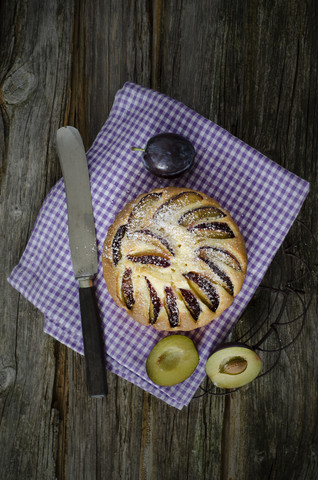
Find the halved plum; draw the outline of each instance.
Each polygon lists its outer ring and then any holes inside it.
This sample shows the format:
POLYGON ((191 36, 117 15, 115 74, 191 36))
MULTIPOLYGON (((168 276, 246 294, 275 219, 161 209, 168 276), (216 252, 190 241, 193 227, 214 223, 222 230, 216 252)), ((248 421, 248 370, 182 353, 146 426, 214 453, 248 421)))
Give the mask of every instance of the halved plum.
POLYGON ((188 337, 181 335, 172 335, 166 337, 159 341, 151 351, 147 359, 146 366, 147 373, 150 379, 156 384, 162 386, 171 386, 182 382, 188 378, 195 370, 199 362, 199 356, 196 348, 192 340, 188 337))
POLYGON ((256 352, 247 345, 238 343, 227 343, 222 345, 211 355, 206 363, 205 369, 208 376, 217 387, 226 389, 233 388, 237 388, 247 384, 256 378, 260 372, 262 365, 262 361, 256 352))

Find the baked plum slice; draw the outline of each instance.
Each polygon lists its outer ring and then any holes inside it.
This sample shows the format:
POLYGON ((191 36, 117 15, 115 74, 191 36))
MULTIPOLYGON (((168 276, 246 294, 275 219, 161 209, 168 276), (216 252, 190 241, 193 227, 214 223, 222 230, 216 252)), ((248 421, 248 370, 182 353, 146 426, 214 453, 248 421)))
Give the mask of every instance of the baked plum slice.
POLYGON ((187 279, 189 284, 193 291, 197 294, 200 299, 211 311, 216 312, 219 306, 220 301, 218 293, 216 288, 210 280, 206 277, 196 272, 189 272, 182 275, 187 279))
POLYGON ((217 260, 238 271, 242 270, 240 263, 236 257, 231 253, 226 250, 217 247, 207 246, 203 246, 198 249, 198 254, 201 259, 206 259, 212 261, 217 260))
POLYGON ((170 262, 167 258, 160 256, 154 255, 150 255, 144 254, 146 255, 127 255, 127 258, 131 261, 135 263, 139 263, 143 264, 152 265, 160 267, 166 268, 170 266, 170 262))
POLYGON ((151 381, 160 386, 171 386, 182 382, 188 378, 195 370, 199 362, 199 356, 196 348, 192 340, 188 337, 181 335, 172 335, 166 337, 159 341, 151 351, 146 362, 146 371, 151 381))
POLYGON ((203 196, 194 191, 185 191, 177 194, 172 197, 160 206, 156 211, 154 215, 154 219, 170 217, 171 213, 172 213, 180 209, 203 200, 203 196))
POLYGON ((138 237, 139 236, 144 237, 156 240, 158 245, 160 246, 160 244, 170 253, 174 256, 174 251, 167 239, 156 233, 148 229, 142 229, 135 232, 134 231, 134 236, 136 233, 138 237))
POLYGON ((186 212, 179 218, 178 223, 185 227, 190 227, 200 221, 204 220, 208 221, 223 218, 227 215, 223 211, 216 207, 207 206, 203 206, 190 210, 186 212))
POLYGON ((122 241, 125 235, 127 230, 127 226, 125 225, 121 225, 118 229, 114 236, 112 243, 112 252, 113 262, 115 266, 117 265, 120 260, 122 256, 121 249, 122 241))
POLYGON ((149 291, 150 299, 149 316, 149 320, 152 325, 156 323, 162 304, 160 299, 155 289, 150 281, 146 276, 145 278, 149 291))
POLYGON ((182 296, 182 298, 186 306, 194 320, 197 321, 199 318, 201 311, 202 311, 199 302, 195 296, 190 290, 182 288, 179 288, 180 292, 182 296))
POLYGON ((230 342, 232 343, 225 343, 215 350, 206 363, 205 369, 208 376, 217 387, 226 389, 233 388, 237 388, 247 384, 256 378, 260 372, 262 365, 262 361, 256 352, 251 348, 244 344, 236 343, 230 342))
POLYGON ((166 286, 164 290, 165 292, 165 296, 166 308, 170 325, 174 328, 178 326, 179 322, 179 311, 177 303, 177 300, 173 290, 171 286, 166 286))
POLYGON ((130 230, 136 230, 140 227, 144 220, 145 215, 154 204, 158 202, 163 193, 160 192, 154 192, 147 194, 141 199, 134 207, 132 211, 129 216, 127 224, 130 230))
POLYGON ((183 136, 175 133, 161 133, 150 138, 147 143, 143 156, 143 162, 147 170, 157 176, 165 178, 169 178, 177 176, 188 170, 193 164, 195 156, 195 150, 191 142, 183 136))
POLYGON ((235 235, 231 228, 226 223, 218 222, 204 222, 187 228, 188 230, 195 233, 202 234, 210 238, 223 239, 235 238, 235 235))
POLYGON ((217 280, 219 284, 233 296, 234 294, 234 286, 229 276, 216 264, 210 260, 209 259, 200 257, 203 262, 206 263, 213 273, 214 273, 218 280, 217 280))
POLYGON ((123 274, 122 283, 121 287, 124 300, 125 303, 128 309, 132 308, 135 302, 134 296, 134 292, 132 278, 132 270, 131 268, 127 268, 123 274))

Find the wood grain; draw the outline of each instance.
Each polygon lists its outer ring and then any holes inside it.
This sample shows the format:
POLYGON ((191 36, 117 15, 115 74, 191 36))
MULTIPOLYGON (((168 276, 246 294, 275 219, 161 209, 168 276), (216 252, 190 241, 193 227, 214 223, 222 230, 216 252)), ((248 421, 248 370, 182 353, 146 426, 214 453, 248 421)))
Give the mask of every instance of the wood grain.
MULTIPOLYGON (((43 315, 7 284, 6 278, 17 263, 28 241, 38 212, 47 193, 61 175, 55 150, 55 132, 61 125, 72 124, 80 130, 86 147, 90 146, 110 111, 116 91, 128 80, 156 89, 179 100, 219 124, 281 165, 311 182, 311 190, 299 217, 317 239, 317 92, 318 14, 316 2, 295 0, 229 1, 154 0, 150 1, 54 0, 48 3, 37 0, 2 0, 0 8, 0 91, 1 217, 0 398, 0 478, 13 479, 172 479, 280 479, 311 480, 318 477, 317 401, 317 281, 317 247, 304 227, 294 226, 288 238, 297 254, 309 264, 315 281, 315 291, 301 335, 284 353, 273 371, 229 397, 202 396, 181 411, 174 409, 113 374, 108 374, 109 394, 105 400, 88 398, 86 392, 84 359, 43 334, 43 315)), ((269 305, 266 295, 259 295, 251 303, 233 334, 238 338, 269 305)), ((271 286, 277 281, 277 264, 289 262, 281 251, 264 280, 271 286)), ((292 264, 287 271, 304 270, 306 277, 299 286, 300 291, 308 289, 309 272, 292 264)), ((286 317, 301 311, 300 303, 293 299, 286 317)), ((272 359, 264 359, 267 367, 272 359)), ((291 326, 286 335, 293 335, 291 326)))

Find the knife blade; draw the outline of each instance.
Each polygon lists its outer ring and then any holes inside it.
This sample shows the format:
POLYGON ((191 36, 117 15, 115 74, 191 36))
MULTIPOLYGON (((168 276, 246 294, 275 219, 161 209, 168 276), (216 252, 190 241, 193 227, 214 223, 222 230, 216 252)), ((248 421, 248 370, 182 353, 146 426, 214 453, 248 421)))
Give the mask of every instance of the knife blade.
POLYGON ((68 216, 68 226, 70 247, 74 274, 79 286, 79 298, 86 370, 86 376, 88 392, 91 397, 104 397, 107 393, 107 388, 104 347, 102 337, 101 324, 93 286, 93 280, 98 270, 98 262, 95 227, 92 204, 89 176, 86 154, 81 136, 78 130, 70 125, 57 130, 56 145, 65 185, 68 216))

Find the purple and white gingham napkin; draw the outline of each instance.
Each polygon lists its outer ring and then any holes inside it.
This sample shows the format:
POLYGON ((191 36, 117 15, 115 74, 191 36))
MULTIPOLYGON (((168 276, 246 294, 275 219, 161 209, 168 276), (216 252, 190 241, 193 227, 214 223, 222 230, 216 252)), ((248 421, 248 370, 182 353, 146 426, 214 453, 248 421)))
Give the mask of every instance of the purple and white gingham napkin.
MULTIPOLYGON (((296 217, 309 190, 308 183, 267 158, 226 131, 179 102, 155 91, 127 82, 117 93, 109 117, 87 154, 89 169, 99 257, 99 269, 95 283, 99 308, 103 324, 107 355, 107 368, 113 372, 179 409, 188 404, 205 376, 204 366, 212 350, 226 338, 256 290, 273 258, 296 217), (218 319, 207 326, 184 334, 192 338, 199 352, 200 362, 194 374, 184 382, 172 387, 158 387, 149 380, 145 368, 147 356, 156 343, 169 333, 158 332, 151 327, 141 326, 115 305, 106 288, 102 272, 101 257, 104 239, 116 213, 137 196, 154 188, 169 185, 187 187, 202 191, 216 200, 230 212, 239 226, 246 243, 249 261, 247 276, 241 291, 232 304, 218 319), (195 168, 176 180, 162 180, 147 172, 142 165, 140 152, 132 152, 130 147, 144 147, 151 136, 167 131, 179 133, 190 139, 197 151, 195 168)), ((52 189, 43 203, 24 254, 8 279, 11 285, 45 314, 45 332, 83 355, 83 347, 77 283, 74 278, 68 239, 67 212, 64 183, 62 178, 52 189)))

